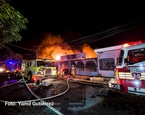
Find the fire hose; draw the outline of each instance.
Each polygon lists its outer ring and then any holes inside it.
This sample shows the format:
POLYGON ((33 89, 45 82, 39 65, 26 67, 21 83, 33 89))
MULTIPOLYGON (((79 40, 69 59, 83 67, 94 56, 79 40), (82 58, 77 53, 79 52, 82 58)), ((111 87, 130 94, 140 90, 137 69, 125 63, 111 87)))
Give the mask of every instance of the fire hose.
MULTIPOLYGON (((16 83, 23 82, 26 86, 27 88, 33 96, 37 98, 37 99, 30 100, 20 101, 23 102, 34 101, 38 101, 45 102, 42 100, 50 99, 60 96, 66 93, 69 89, 70 88, 69 84, 68 80, 69 82, 69 78, 68 77, 67 82, 68 86, 66 90, 63 92, 59 94, 52 96, 44 98, 41 98, 33 92, 25 82, 24 79, 20 79, 18 82, 12 83, 8 85, 0 87, 0 88, 7 87, 11 85, 18 84, 16 83)), ((59 115, 63 115, 63 114, 59 112, 59 111, 54 108, 50 106, 46 105, 48 107, 59 115)), ((0 102, 4 102, 4 103, 9 101, 4 100, 0 100, 0 102)), ((14 101, 17 102, 21 102, 19 101, 14 101)), ((12 101, 11 100, 11 102, 12 102, 12 101)))

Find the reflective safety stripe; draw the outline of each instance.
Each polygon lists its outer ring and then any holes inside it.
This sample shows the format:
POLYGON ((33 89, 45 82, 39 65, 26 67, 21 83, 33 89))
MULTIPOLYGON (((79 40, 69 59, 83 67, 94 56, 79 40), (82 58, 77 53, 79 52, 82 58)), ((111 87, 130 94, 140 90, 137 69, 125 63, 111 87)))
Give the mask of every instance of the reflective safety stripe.
POLYGON ((145 77, 145 73, 141 73, 141 77, 145 77))
MULTIPOLYGON (((134 79, 134 76, 133 78, 132 73, 128 72, 118 72, 118 77, 121 79, 134 79)), ((141 80, 145 80, 145 73, 141 73, 140 81, 141 80)))
POLYGON ((140 80, 145 80, 145 78, 140 78, 140 80))
POLYGON ((129 73, 125 72, 119 72, 119 78, 126 79, 134 79, 132 76, 132 74, 128 72, 129 73))
POLYGON ((131 77, 127 77, 127 78, 124 76, 118 77, 121 79, 129 79, 133 80, 135 78, 131 77))

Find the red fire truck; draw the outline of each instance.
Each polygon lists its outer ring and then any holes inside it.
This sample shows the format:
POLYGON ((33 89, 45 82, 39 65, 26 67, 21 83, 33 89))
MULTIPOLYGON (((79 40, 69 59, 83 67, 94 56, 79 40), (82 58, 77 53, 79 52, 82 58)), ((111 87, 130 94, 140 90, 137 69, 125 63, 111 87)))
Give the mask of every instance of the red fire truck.
POLYGON ((141 95, 145 95, 145 43, 142 43, 138 44, 129 44, 125 47, 122 47, 120 51, 120 55, 118 61, 115 71, 115 78, 112 78, 109 82, 109 87, 112 89, 117 89, 123 92, 132 93, 132 94, 141 95))

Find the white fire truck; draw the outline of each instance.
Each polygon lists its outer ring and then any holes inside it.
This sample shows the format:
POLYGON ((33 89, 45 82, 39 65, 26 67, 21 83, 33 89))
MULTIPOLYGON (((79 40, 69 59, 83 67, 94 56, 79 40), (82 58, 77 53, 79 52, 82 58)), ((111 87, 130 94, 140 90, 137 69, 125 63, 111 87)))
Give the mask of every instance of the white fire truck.
POLYGON ((132 93, 132 94, 141 95, 145 95, 145 43, 142 43, 138 44, 134 44, 136 45, 131 44, 127 44, 129 45, 125 47, 122 47, 120 51, 120 55, 118 61, 115 71, 115 78, 112 78, 109 82, 109 87, 112 89, 117 89, 123 92, 132 93))

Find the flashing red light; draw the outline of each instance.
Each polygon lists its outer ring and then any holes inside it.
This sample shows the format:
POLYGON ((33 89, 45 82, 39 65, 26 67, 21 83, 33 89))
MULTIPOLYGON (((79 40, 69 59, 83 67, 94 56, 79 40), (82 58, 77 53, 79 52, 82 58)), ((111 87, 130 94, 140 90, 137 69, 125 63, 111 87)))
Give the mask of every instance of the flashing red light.
POLYGON ((123 44, 123 47, 126 47, 131 46, 127 43, 123 44))
POLYGON ((16 68, 15 70, 20 70, 20 68, 16 68))
POLYGON ((32 76, 32 81, 36 82, 36 80, 37 82, 39 78, 37 77, 39 76, 34 76, 33 78, 32 76))
POLYGON ((119 83, 117 84, 122 84, 122 80, 120 79, 119 78, 117 82, 119 83))
POLYGON ((144 42, 142 41, 137 41, 135 42, 131 42, 123 44, 123 47, 126 47, 134 45, 142 44, 144 42))

